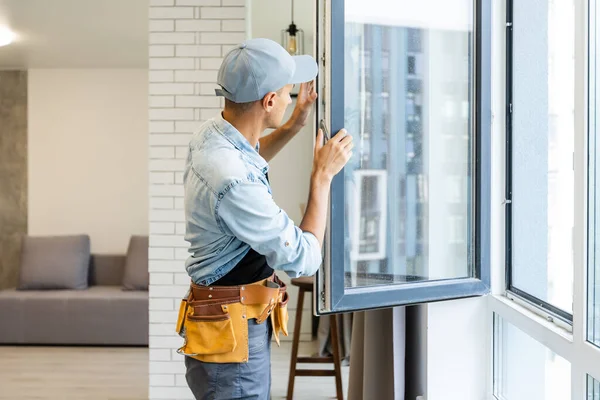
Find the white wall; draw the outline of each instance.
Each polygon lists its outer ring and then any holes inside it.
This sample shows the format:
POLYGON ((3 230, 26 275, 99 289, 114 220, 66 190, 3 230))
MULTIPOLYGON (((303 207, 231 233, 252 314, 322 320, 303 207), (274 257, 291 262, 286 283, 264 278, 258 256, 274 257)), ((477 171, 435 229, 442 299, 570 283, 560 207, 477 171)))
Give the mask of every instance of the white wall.
POLYGON ((486 400, 491 397, 487 396, 488 387, 491 339, 492 314, 488 311, 486 298, 466 299, 428 304, 427 309, 427 387, 427 400, 486 400))
POLYGON ((147 164, 148 152, 147 121, 148 105, 147 70, 135 69, 120 70, 112 69, 99 70, 33 69, 29 71, 28 106, 28 178, 29 202, 28 231, 33 235, 86 233, 90 235, 92 252, 125 254, 131 234, 148 234, 148 181, 147 164))

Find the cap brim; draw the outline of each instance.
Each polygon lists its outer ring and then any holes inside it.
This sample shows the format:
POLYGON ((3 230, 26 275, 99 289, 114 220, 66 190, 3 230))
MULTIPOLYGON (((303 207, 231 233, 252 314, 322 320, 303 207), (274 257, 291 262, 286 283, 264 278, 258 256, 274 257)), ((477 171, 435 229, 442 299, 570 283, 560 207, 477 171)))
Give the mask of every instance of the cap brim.
POLYGON ((293 56, 296 66, 295 72, 289 84, 297 84, 311 81, 317 76, 318 70, 318 66, 315 60, 312 56, 308 55, 301 55, 299 56, 293 56))

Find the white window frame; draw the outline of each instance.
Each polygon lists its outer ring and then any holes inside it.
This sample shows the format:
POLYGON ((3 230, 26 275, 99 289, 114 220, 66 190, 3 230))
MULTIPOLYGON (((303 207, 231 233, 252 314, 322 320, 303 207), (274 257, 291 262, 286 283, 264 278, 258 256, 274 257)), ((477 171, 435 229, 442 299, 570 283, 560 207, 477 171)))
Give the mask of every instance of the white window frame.
MULTIPOLYGON (((575 0, 575 152, 574 156, 575 196, 573 319, 572 327, 555 320, 551 321, 547 314, 526 302, 516 301, 514 297, 507 296, 505 281, 505 243, 504 208, 503 204, 505 175, 505 132, 506 110, 505 103, 506 50, 506 0, 493 1, 492 96, 493 119, 492 124, 492 203, 492 243, 491 247, 492 271, 492 294, 487 298, 490 315, 495 314, 544 345, 550 350, 571 363, 571 388, 572 400, 585 400, 588 375, 600 380, 600 349, 587 341, 587 198, 587 181, 588 89, 588 0, 575 0)), ((489 375, 494 380, 493 361, 489 365, 489 375)), ((490 389, 490 398, 495 399, 492 383, 490 389)), ((493 352, 493 337, 489 348, 493 352)), ((493 325, 487 332, 494 332, 493 325)), ((492 325, 493 318, 488 318, 492 325)))

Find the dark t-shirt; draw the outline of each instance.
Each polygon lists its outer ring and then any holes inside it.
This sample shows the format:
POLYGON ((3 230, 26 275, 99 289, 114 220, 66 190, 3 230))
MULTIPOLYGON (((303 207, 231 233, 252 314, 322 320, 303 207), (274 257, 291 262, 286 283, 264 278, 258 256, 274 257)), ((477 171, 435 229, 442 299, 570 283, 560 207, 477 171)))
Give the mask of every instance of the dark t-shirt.
POLYGON ((216 286, 234 286, 248 284, 268 278, 273 274, 274 270, 268 266, 265 256, 258 253, 255 250, 251 249, 244 257, 230 272, 213 284, 216 286))
MULTIPOLYGON (((213 283, 214 286, 233 286, 249 284, 255 282, 268 278, 275 272, 268 264, 265 256, 258 253, 253 249, 251 248, 241 261, 228 273, 225 276, 213 283)), ((269 181, 268 172, 266 175, 267 181, 269 181)))

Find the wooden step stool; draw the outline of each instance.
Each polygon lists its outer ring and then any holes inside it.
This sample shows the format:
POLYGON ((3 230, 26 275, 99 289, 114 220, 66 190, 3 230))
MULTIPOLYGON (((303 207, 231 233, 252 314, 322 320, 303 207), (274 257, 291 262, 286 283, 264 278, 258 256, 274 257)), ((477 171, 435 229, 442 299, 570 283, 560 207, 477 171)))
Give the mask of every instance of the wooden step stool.
POLYGON ((330 333, 332 344, 332 349, 333 355, 328 357, 298 357, 298 352, 304 297, 305 292, 313 292, 313 278, 311 277, 292 278, 291 284, 299 288, 298 301, 296 311, 290 370, 287 397, 288 400, 293 400, 294 382, 296 376, 335 376, 337 399, 343 400, 343 394, 341 374, 341 367, 338 337, 337 320, 337 315, 331 315, 330 333), (334 370, 312 369, 297 369, 297 363, 334 363, 334 370))

